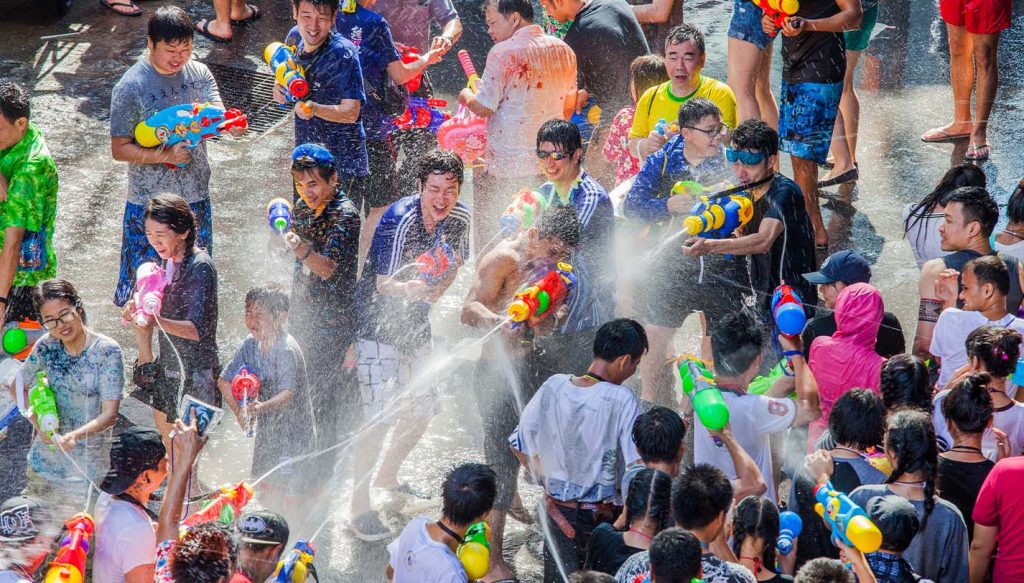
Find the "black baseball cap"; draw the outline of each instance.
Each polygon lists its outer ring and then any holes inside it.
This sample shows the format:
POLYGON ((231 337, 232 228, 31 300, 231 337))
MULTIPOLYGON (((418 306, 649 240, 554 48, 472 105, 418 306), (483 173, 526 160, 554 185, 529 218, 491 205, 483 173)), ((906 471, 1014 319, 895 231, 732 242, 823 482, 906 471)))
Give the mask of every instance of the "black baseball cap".
POLYGON ((896 552, 903 552, 910 544, 919 530, 920 522, 915 508, 911 502, 899 496, 892 495, 870 497, 865 508, 871 519, 878 528, 882 535, 882 549, 896 552))
POLYGON ((53 516, 46 504, 40 499, 28 496, 14 496, 0 504, 0 542, 6 544, 31 540, 40 534, 54 530, 53 516))
POLYGON ((161 460, 166 456, 166 449, 158 432, 154 429, 141 427, 130 427, 114 438, 110 453, 110 469, 100 485, 101 490, 111 495, 122 494, 144 471, 157 469, 161 460))
POLYGON ((240 541, 246 543, 272 545, 279 544, 283 545, 287 544, 290 532, 286 521, 284 517, 276 513, 264 510, 258 510, 244 513, 238 522, 239 537, 240 541))
POLYGON ((821 266, 818 271, 809 273, 803 274, 804 279, 813 284, 818 285, 840 282, 850 285, 857 283, 869 283, 871 278, 871 271, 870 266, 864 256, 854 250, 844 250, 835 253, 828 257, 821 266))

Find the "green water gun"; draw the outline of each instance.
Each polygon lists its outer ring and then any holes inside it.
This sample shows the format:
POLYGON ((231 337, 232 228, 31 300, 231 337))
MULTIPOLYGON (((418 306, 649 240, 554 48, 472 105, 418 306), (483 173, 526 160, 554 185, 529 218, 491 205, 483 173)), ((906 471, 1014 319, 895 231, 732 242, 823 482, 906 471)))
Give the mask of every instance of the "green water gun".
POLYGON ((714 379, 713 375, 701 361, 692 355, 683 355, 677 359, 676 363, 678 367, 684 394, 689 398, 696 415, 704 426, 711 431, 720 431, 729 423, 729 411, 720 390, 712 384, 714 379))
POLYGON ((30 411, 35 414, 38 427, 42 431, 46 433, 48 438, 52 439, 59 426, 59 417, 55 397, 44 372, 40 371, 37 375, 36 381, 29 394, 30 411))
POLYGON ((457 549, 457 555, 466 573, 469 580, 477 580, 483 578, 489 570, 490 547, 489 542, 490 529, 486 522, 482 521, 470 526, 463 537, 463 541, 457 549))
POLYGON ((777 381, 784 377, 790 377, 794 376, 792 371, 788 366, 787 361, 783 359, 771 369, 766 376, 759 376, 753 379, 748 386, 747 392, 751 394, 760 395, 766 394, 777 381))

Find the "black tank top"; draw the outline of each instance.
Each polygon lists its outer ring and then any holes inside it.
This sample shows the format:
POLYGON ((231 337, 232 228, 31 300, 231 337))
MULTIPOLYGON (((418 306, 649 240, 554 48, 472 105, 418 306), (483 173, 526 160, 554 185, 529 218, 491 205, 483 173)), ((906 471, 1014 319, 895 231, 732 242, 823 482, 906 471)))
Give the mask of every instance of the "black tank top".
MULTIPOLYGON (((1017 259, 992 252, 990 255, 999 255, 1008 268, 1010 279, 1010 288, 1007 297, 1007 312, 1019 317, 1021 304, 1024 299, 1024 291, 1021 287, 1019 273, 1019 263, 1017 259)), ((946 268, 957 270, 961 275, 958 276, 958 293, 962 287, 962 272, 967 262, 982 256, 979 252, 972 250, 961 250, 942 257, 943 261, 946 268)), ((962 309, 963 303, 958 296, 957 307, 962 309)))

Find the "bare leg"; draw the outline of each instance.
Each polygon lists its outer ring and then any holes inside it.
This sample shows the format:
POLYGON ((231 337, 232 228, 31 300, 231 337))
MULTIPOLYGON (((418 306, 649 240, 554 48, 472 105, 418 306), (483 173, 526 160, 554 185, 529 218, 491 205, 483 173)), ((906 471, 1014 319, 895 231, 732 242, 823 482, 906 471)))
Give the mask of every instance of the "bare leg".
POLYGON ((665 369, 665 360, 668 356, 672 338, 676 329, 659 326, 649 325, 645 327, 648 335, 649 345, 648 356, 641 361, 640 366, 642 385, 641 399, 651 402, 657 402, 658 388, 665 369))
POLYGON ((762 53, 761 67, 756 82, 756 93, 758 105, 761 115, 761 119, 770 126, 776 129, 778 128, 779 111, 777 103, 771 89, 771 82, 772 44, 767 47, 762 53))
POLYGON ((819 206, 817 182, 817 164, 813 161, 804 159, 791 155, 791 161, 793 168, 795 180, 803 192, 806 209, 811 219, 816 245, 823 245, 828 243, 828 237, 819 206))
POLYGON ((364 430, 357 440, 353 457, 353 475, 354 485, 351 502, 352 517, 355 517, 371 509, 370 488, 371 477, 389 427, 383 424, 378 424, 364 430))
POLYGON ((486 582, 491 582, 514 578, 511 568, 505 561, 503 557, 503 541, 504 527, 506 523, 506 511, 494 509, 488 514, 487 521, 491 529, 490 548, 490 565, 486 577, 479 581, 486 582))
POLYGON ((975 146, 987 145, 987 126, 998 88, 998 71, 997 54, 1000 35, 997 33, 988 35, 973 35, 974 57, 977 68, 977 82, 975 112, 975 121, 970 141, 975 146))
POLYGON ((728 73, 727 82, 735 94, 737 105, 737 123, 750 119, 762 119, 756 92, 756 86, 764 57, 764 53, 754 44, 731 37, 728 40, 728 73))
POLYGON ((966 32, 965 28, 947 25, 950 56, 950 68, 951 82, 954 104, 954 122, 937 129, 951 135, 968 134, 972 133, 971 108, 971 93, 974 82, 973 43, 972 35, 966 32))
MULTIPOLYGON (((244 17, 246 9, 245 4, 239 0, 213 0, 214 9, 216 14, 215 20, 209 21, 208 31, 212 34, 218 37, 228 39, 232 38, 233 34, 231 26, 231 20, 236 11, 236 5, 241 5, 239 12, 243 15, 238 18, 244 17)), ((202 27, 204 21, 197 22, 197 27, 202 27)))
POLYGON ((842 94, 832 136, 831 149, 833 157, 833 167, 823 180, 838 176, 853 169, 856 162, 855 150, 856 144, 856 135, 859 123, 859 103, 854 86, 854 81, 856 64, 859 59, 860 52, 847 51, 847 62, 842 94), (854 117, 847 117, 848 112, 854 117))
POLYGON ((399 419, 390 445, 375 479, 373 483, 374 487, 391 488, 399 485, 398 475, 402 464, 419 442, 429 425, 430 418, 414 416, 409 415, 399 419))

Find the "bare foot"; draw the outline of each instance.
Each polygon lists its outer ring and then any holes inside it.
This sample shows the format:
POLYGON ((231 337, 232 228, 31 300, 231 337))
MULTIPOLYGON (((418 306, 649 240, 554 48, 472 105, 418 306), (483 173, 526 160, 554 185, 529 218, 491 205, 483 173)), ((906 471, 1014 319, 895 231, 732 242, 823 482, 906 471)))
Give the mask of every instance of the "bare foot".
POLYGON ((969 120, 965 122, 953 122, 944 126, 930 129, 923 135, 921 139, 926 142, 936 142, 949 141, 957 139, 964 139, 972 133, 973 125, 969 120))
POLYGON ((230 16, 231 20, 238 21, 246 20, 252 18, 257 13, 257 9, 254 5, 248 4, 243 4, 241 12, 236 12, 235 7, 237 6, 233 2, 230 16))
POLYGON ((492 559, 492 563, 485 578, 478 580, 483 583, 491 583, 498 581, 509 579, 515 579, 515 575, 507 563, 501 558, 492 559))

